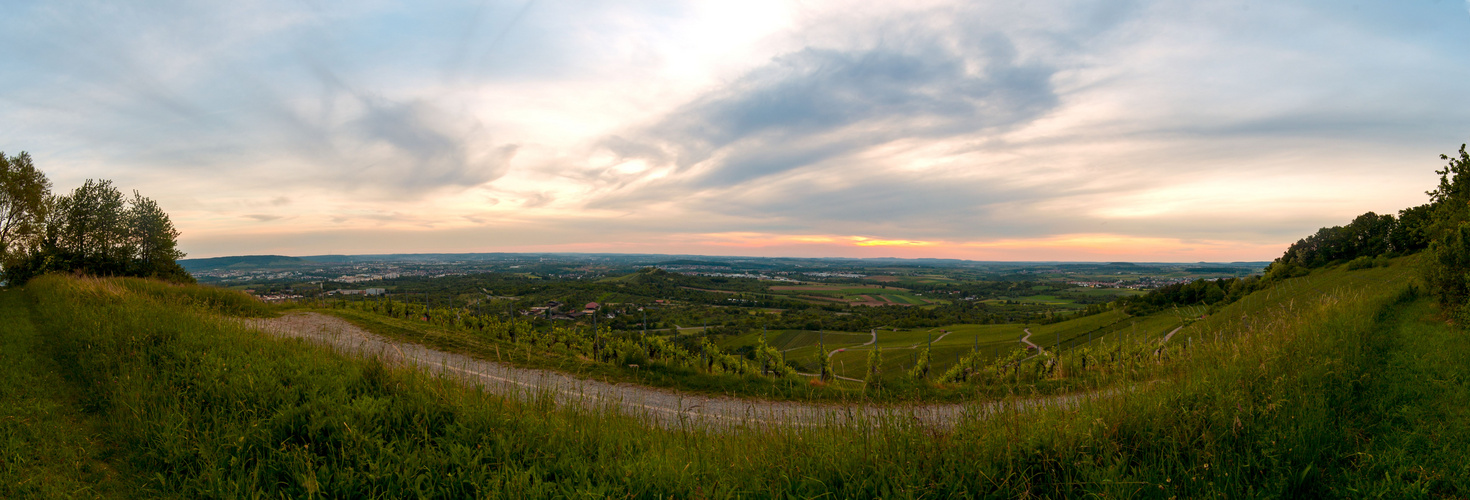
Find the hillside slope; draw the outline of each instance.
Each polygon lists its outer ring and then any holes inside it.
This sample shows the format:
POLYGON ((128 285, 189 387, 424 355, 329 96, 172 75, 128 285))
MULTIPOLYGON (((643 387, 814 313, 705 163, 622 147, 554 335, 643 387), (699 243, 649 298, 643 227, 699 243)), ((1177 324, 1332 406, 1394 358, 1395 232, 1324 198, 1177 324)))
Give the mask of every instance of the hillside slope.
MULTIPOLYGON (((821 428, 757 427, 735 432, 655 428, 611 412, 555 406, 549 398, 503 398, 296 341, 279 340, 241 327, 225 316, 270 316, 273 311, 222 291, 127 279, 105 280, 46 277, 17 292, 25 300, 0 300, 1 315, 29 317, 41 342, 9 353, 54 365, 66 390, 76 395, 82 425, 97 429, 94 440, 77 443, 100 466, 128 472, 121 490, 193 497, 289 496, 380 497, 580 496, 699 497, 835 496, 840 497, 1072 496, 1181 497, 1331 496, 1450 497, 1470 495, 1470 476, 1461 453, 1469 444, 1469 349, 1462 333, 1435 319, 1435 309, 1403 280, 1299 292, 1285 307, 1261 307, 1247 323, 1222 321, 1220 342, 1203 330, 1167 376, 1143 390, 1075 408, 1004 411, 942 431, 899 420, 821 428)), ((32 467, 16 461, 36 440, 8 438, 0 442, 0 496, 26 496, 37 475, 70 475, 67 467, 32 467)), ((6 419, 7 436, 63 434, 68 424, 51 418, 6 419)), ((7 387, 5 407, 37 396, 7 387)), ((105 474, 70 478, 84 485, 106 482, 105 474)), ((5 384, 29 383, 12 375, 5 384)))

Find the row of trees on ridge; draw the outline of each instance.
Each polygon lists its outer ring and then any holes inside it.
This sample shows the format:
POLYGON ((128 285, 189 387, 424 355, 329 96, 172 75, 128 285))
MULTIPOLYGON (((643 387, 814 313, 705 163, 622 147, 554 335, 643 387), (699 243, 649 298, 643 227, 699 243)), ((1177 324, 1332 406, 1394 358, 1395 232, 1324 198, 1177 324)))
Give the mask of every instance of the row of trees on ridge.
POLYGON ((153 277, 172 281, 193 282, 192 278, 176 261, 185 255, 177 249, 178 233, 167 215, 156 202, 134 191, 133 197, 125 197, 109 180, 89 180, 66 195, 52 195, 50 182, 26 152, 10 157, 0 151, 0 263, 5 281, 12 286, 23 284, 31 278, 50 272, 76 272, 98 275, 153 277))

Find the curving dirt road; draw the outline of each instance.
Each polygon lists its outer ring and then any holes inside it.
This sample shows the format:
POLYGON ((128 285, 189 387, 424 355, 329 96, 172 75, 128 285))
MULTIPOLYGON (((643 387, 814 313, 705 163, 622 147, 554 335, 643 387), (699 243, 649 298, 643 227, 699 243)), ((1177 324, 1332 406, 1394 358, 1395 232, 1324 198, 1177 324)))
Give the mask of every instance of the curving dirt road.
POLYGON ((1023 330, 1025 334, 1022 338, 1021 342, 1034 349, 1038 354, 1043 352, 1042 348, 1035 344, 1030 341, 1030 337, 1032 336, 1032 332, 1028 328, 1024 328, 1023 330))
POLYGON ((1087 400, 1116 394, 1116 390, 1030 399, 986 402, 974 404, 937 404, 898 406, 820 404, 692 395, 649 387, 584 379, 553 371, 515 367, 379 337, 339 318, 316 313, 295 313, 272 319, 237 320, 244 325, 279 337, 298 338, 326 345, 341 352, 359 356, 375 356, 387 363, 413 367, 475 385, 489 392, 520 397, 550 396, 559 404, 593 409, 610 408, 661 427, 731 428, 773 426, 817 426, 852 424, 863 425, 885 421, 913 421, 929 426, 947 428, 966 418, 982 418, 1006 409, 1021 409, 1045 406, 1075 406, 1087 400))
POLYGON ((1168 342, 1176 333, 1183 329, 1185 325, 1181 325, 1168 333, 1163 339, 1160 343, 1158 348, 1155 349, 1154 353, 1156 356, 1161 353, 1168 342))
MULTIPOLYGON (((872 329, 870 333, 872 334, 871 339, 867 342, 855 347, 863 347, 871 345, 875 343, 877 339, 876 336, 876 329, 872 329)), ((849 348, 840 348, 831 351, 827 353, 827 357, 830 358, 837 353, 846 351, 849 348)))

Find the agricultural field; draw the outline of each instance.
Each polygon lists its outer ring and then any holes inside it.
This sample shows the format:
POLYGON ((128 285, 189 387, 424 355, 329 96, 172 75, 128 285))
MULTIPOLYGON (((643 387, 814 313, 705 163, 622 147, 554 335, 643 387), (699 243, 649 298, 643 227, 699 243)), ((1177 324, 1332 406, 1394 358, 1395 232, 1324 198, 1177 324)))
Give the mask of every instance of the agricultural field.
POLYGON ((757 331, 735 336, 728 336, 717 341, 717 345, 726 349, 737 350, 743 347, 754 347, 764 334, 768 345, 780 351, 788 351, 815 346, 820 342, 832 349, 847 347, 867 342, 871 337, 870 333, 830 331, 792 330, 771 330, 765 332, 757 331))
POLYGON ((1062 310, 1073 310, 1085 308, 1089 304, 1109 302, 1121 298, 1142 295, 1147 291, 1123 288, 1097 288, 1080 287, 1056 291, 1024 295, 1004 295, 984 301, 991 304, 1002 303, 1009 301, 1032 304, 1042 304, 1055 307, 1062 310))
MULTIPOLYGON (((1003 357, 1024 346, 1020 341, 1028 328, 1032 334, 1031 341, 1049 351, 1060 347, 1064 352, 1089 346, 1104 347, 1114 345, 1150 345, 1158 343, 1177 330, 1170 344, 1186 343, 1201 332, 1220 332, 1226 324, 1251 324, 1252 317, 1271 314, 1275 310, 1328 293, 1374 286, 1389 287, 1401 284, 1407 275, 1401 269, 1381 268, 1353 271, 1336 268, 1288 280, 1215 311, 1204 305, 1178 306, 1144 316, 1131 316, 1117 309, 1050 324, 1001 324, 985 325, 965 324, 896 331, 886 328, 877 329, 877 342, 871 346, 859 345, 869 340, 857 333, 838 345, 828 341, 833 368, 839 376, 865 378, 867 371, 868 356, 873 346, 884 349, 882 373, 887 377, 903 377, 916 361, 920 349, 933 339, 931 355, 932 371, 944 371, 974 350, 992 358, 1003 357)), ((818 354, 816 349, 790 349, 808 338, 801 338, 785 345, 793 360, 807 370, 815 370, 818 354)))
POLYGON ((802 300, 822 302, 835 302, 854 305, 871 306, 900 305, 900 306, 923 305, 942 302, 938 300, 927 300, 916 295, 906 289, 881 285, 871 285, 865 286, 845 284, 826 285, 822 284, 806 284, 802 285, 779 285, 770 287, 771 292, 785 295, 802 300))
MULTIPOLYGON (((885 284, 894 284, 900 286, 906 286, 932 284, 938 284, 953 283, 964 279, 938 274, 875 274, 866 278, 866 280, 873 281, 885 284)), ((895 272, 879 269, 872 271, 876 273, 895 272)))
MULTIPOLYGON (((826 345, 837 375, 861 379, 866 376, 868 356, 873 347, 883 348, 883 366, 881 371, 887 377, 902 377, 913 366, 920 350, 931 345, 931 360, 934 371, 945 371, 971 352, 978 352, 989 358, 1000 358, 1026 346, 1021 341, 1028 327, 1032 333, 1031 341, 1050 351, 1059 341, 1064 349, 1075 349, 1090 344, 1155 342, 1175 328, 1184 324, 1185 320, 1173 310, 1135 318, 1117 310, 1050 324, 958 324, 932 328, 895 330, 890 328, 876 328, 876 342, 871 345, 862 345, 873 339, 868 335, 855 333, 829 334, 826 345)), ((780 337, 782 349, 787 352, 788 359, 797 363, 806 371, 814 370, 817 365, 818 350, 814 346, 816 337, 808 335, 799 337, 787 336, 780 337)), ((725 344, 734 347, 753 343, 751 336, 742 336, 740 340, 725 344)))

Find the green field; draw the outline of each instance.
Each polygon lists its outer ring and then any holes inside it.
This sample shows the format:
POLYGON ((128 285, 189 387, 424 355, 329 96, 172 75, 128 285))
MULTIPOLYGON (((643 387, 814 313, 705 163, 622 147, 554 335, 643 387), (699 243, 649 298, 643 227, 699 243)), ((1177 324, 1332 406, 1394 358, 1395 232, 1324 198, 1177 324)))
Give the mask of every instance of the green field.
POLYGON ((833 349, 866 342, 872 337, 867 333, 828 331, 824 332, 805 330, 770 330, 766 332, 757 331, 721 339, 716 343, 723 349, 736 349, 748 346, 755 346, 764 334, 768 345, 782 351, 815 345, 824 338, 826 344, 833 349))
MULTIPOLYGON (((1366 293, 1370 290, 1391 289, 1405 285, 1413 279, 1412 273, 1419 259, 1418 255, 1394 260, 1393 266, 1347 271, 1343 266, 1315 271, 1312 275, 1286 280, 1267 290, 1257 292, 1195 322, 1183 329, 1171 339, 1172 343, 1189 342, 1193 339, 1216 341, 1216 333, 1241 328, 1259 328, 1265 325, 1258 319, 1285 310, 1289 310, 1324 294, 1343 293, 1366 293)), ((1187 311, 1193 315, 1202 315, 1204 311, 1196 308, 1187 311)))
MULTIPOLYGON (((860 286, 844 285, 801 285, 799 286, 772 286, 772 292, 810 300, 826 299, 845 302, 862 303, 873 305, 887 304, 898 305, 923 305, 931 303, 905 289, 881 285, 860 286)), ((943 302, 936 299, 931 302, 943 302)))

